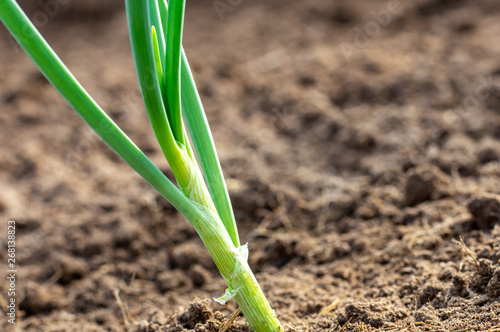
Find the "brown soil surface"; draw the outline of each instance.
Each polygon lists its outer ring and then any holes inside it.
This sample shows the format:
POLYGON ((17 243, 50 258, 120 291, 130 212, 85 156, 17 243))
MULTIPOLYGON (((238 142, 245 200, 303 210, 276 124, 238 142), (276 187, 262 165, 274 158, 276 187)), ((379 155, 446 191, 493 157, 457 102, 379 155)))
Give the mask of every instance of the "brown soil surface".
MULTIPOLYGON (((211 124, 239 223, 242 242, 249 242, 250 264, 287 331, 500 331, 500 325, 500 89, 500 2, 496 0, 335 0, 267 0, 243 1, 219 18, 212 1, 188 1, 184 43, 211 124)), ((0 261, 7 262, 6 241, 7 220, 17 221, 17 329, 21 331, 217 331, 237 307, 233 300, 224 308, 210 299, 223 293, 225 284, 190 224, 110 150, 85 125, 1 29, 0 34, 0 261)), ((43 34, 89 92, 161 169, 171 174, 155 141, 139 95, 122 1, 61 1, 57 13, 39 26, 43 34)), ((0 307, 6 311, 8 282, 2 277, 0 307)), ((239 316, 228 331, 249 331, 244 319, 239 316)), ((27 9, 41 21, 45 9, 36 4, 27 9)), ((0 330, 12 329, 5 315, 1 315, 0 330)))

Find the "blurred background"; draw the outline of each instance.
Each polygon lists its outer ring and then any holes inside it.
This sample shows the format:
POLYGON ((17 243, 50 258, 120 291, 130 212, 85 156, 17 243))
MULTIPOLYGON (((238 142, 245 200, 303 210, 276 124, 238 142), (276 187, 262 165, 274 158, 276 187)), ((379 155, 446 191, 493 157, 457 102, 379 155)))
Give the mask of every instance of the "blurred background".
MULTIPOLYGON (((188 0, 183 43, 210 123, 232 199, 243 243, 249 242, 250 264, 287 331, 392 330, 471 329, 497 331, 500 289, 500 200, 500 116, 500 2, 493 0, 372 0, 302 1, 188 0)), ((55 91, 1 25, 0 34, 0 212, 2 249, 6 246, 7 220, 14 219, 17 225, 17 277, 18 329, 25 331, 217 331, 237 305, 231 302, 224 308, 209 299, 222 295, 226 285, 192 227, 175 209, 107 148, 55 91)), ((132 58, 123 1, 71 0, 18 1, 45 38, 85 88, 165 174, 172 176, 152 133, 140 95, 132 58)), ((8 283, 1 282, 0 306, 6 309, 8 283)), ((230 330, 249 331, 241 316, 230 330)), ((7 262, 7 251, 0 251, 0 260, 7 262)), ((0 327, 12 328, 3 317, 0 327)))

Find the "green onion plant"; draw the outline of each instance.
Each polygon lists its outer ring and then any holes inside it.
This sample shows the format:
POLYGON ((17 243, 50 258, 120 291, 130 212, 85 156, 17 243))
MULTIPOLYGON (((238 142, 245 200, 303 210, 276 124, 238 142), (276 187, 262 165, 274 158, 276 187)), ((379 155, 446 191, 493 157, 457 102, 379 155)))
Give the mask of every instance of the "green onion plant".
POLYGON ((168 179, 97 104, 79 83, 50 47, 14 0, 0 0, 0 19, 21 46, 51 83, 73 108, 107 145, 185 216, 194 227, 208 250, 228 286, 224 295, 216 300, 223 304, 234 297, 253 331, 282 331, 281 326, 247 263, 248 255, 247 245, 241 245, 228 193, 209 126, 181 43, 185 8, 185 0, 133 0, 125 0, 131 44, 140 87, 145 105, 154 133, 163 153, 175 176, 177 186, 168 179))

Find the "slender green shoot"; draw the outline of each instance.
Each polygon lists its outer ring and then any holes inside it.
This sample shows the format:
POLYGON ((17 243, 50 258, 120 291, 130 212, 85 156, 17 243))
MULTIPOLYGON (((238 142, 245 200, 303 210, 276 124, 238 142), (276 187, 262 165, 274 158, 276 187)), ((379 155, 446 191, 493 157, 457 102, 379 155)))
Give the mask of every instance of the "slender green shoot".
MULTIPOLYGON (((160 90, 162 98, 163 101, 166 102, 167 98, 165 89, 161 89, 161 85, 164 80, 163 79, 164 74, 163 73, 162 56, 160 52, 160 47, 156 31, 154 24, 151 29, 153 46, 154 58, 157 75, 160 86, 160 90)), ((160 38, 162 38, 161 35, 160 38)))
POLYGON ((181 53, 181 44, 184 18, 185 4, 185 0, 169 0, 168 6, 167 21, 166 44, 168 51, 166 55, 166 64, 168 74, 164 76, 169 98, 168 102, 172 113, 172 127, 175 137, 180 143, 185 144, 185 137, 182 124, 181 101, 181 80, 180 75, 181 53))
MULTIPOLYGON (((158 44, 158 50, 160 54, 160 58, 162 62, 161 64, 163 68, 165 68, 166 54, 166 50, 164 30, 163 26, 165 22, 162 21, 162 17, 160 13, 160 9, 162 1, 156 2, 158 1, 150 1, 148 0, 149 4, 148 8, 149 12, 149 16, 151 21, 151 26, 155 29, 158 36, 157 42, 158 44)), ((164 84, 160 80, 160 85, 164 84)))

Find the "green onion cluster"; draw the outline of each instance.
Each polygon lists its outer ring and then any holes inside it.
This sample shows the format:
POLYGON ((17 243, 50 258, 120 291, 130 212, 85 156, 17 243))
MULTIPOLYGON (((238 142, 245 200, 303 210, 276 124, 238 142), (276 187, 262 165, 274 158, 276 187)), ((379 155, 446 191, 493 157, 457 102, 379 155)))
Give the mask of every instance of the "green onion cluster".
POLYGON ((175 176, 178 187, 173 184, 130 139, 100 107, 85 90, 57 56, 14 0, 0 0, 0 19, 45 76, 89 126, 94 130, 107 145, 183 214, 197 231, 217 266, 228 286, 225 295, 216 300, 223 304, 231 298, 235 298, 252 329, 256 331, 282 331, 281 326, 247 263, 248 255, 247 246, 240 246, 234 215, 211 133, 181 42, 186 0, 126 0, 126 6, 132 49, 142 95, 155 136, 175 176))

